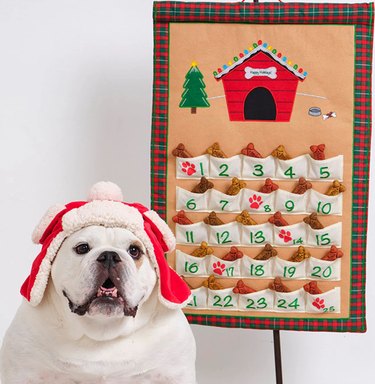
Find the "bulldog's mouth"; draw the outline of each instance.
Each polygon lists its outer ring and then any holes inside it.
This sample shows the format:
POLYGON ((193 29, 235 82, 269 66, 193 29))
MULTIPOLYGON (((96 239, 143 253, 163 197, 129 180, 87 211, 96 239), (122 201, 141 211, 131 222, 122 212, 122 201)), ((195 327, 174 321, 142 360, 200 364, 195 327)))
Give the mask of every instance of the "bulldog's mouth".
POLYGON ((107 278, 103 284, 99 286, 95 294, 85 303, 81 305, 74 304, 74 303, 69 297, 65 290, 63 292, 64 296, 68 299, 69 307, 72 312, 80 316, 84 315, 88 312, 94 307, 99 308, 98 312, 106 314, 109 316, 116 311, 119 307, 123 309, 123 314, 126 316, 130 316, 135 317, 137 312, 138 306, 133 308, 129 306, 125 298, 121 295, 113 282, 110 278, 107 278))

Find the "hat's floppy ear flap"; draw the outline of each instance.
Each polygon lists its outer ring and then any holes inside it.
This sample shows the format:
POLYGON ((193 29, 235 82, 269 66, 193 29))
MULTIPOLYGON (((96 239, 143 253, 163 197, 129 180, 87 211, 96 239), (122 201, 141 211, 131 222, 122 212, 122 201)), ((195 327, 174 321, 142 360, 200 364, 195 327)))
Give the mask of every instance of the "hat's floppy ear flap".
POLYGON ((61 204, 57 204, 52 206, 51 206, 44 215, 34 230, 32 234, 32 240, 35 244, 39 244, 42 237, 48 227, 57 214, 64 210, 66 208, 65 205, 61 204))

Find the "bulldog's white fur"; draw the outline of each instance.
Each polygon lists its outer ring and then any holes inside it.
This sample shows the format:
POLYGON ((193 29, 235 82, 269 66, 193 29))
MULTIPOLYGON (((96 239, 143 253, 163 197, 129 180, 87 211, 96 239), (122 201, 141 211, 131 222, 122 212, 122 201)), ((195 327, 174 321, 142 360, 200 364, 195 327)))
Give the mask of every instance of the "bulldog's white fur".
POLYGON ((157 292, 157 277, 142 243, 129 230, 118 228, 107 228, 100 226, 89 226, 71 235, 63 243, 53 264, 51 277, 42 303, 34 308, 25 300, 17 313, 5 337, 1 353, 0 368, 2 384, 92 384, 96 383, 121 384, 158 384, 195 384, 195 342, 189 325, 181 310, 170 310, 160 303, 157 292), (98 261, 98 257, 105 251, 116 252, 121 259, 112 270, 111 276, 122 299, 114 304, 95 300, 85 307, 85 303, 90 302, 108 273, 109 268, 98 261), (139 260, 135 260, 128 251, 131 245, 138 246, 143 254, 139 260), (90 245, 90 251, 85 254, 76 254, 75 247, 82 242, 90 245), (85 314, 78 314, 80 305, 86 308, 85 314))

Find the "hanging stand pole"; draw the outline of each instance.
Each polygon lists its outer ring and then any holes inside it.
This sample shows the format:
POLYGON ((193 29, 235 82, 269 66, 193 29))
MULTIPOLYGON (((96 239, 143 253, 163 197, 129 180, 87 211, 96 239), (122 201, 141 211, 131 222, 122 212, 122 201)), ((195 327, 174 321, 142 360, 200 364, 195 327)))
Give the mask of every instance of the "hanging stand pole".
POLYGON ((276 380, 276 384, 282 384, 283 382, 282 371, 281 350, 280 335, 280 331, 278 330, 273 330, 274 350, 275 366, 276 380))

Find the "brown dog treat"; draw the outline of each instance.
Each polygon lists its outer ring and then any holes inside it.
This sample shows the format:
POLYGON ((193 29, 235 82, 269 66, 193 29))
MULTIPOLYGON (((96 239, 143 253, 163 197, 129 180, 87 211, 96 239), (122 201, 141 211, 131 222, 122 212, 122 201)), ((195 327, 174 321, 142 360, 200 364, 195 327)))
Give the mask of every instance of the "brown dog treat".
POLYGON ((172 217, 173 222, 178 223, 176 224, 184 225, 193 224, 193 223, 186 215, 184 210, 178 211, 176 215, 172 217))
POLYGON ((221 150, 219 143, 215 142, 212 146, 207 149, 206 152, 207 153, 214 157, 221 158, 227 158, 226 154, 221 150))
POLYGON ((270 283, 269 288, 277 292, 291 292, 289 288, 283 284, 283 283, 280 277, 276 277, 272 283, 270 283))
POLYGON ((215 277, 214 275, 210 275, 204 282, 203 280, 202 286, 212 290, 220 290, 225 288, 221 285, 221 284, 217 282, 215 277))
POLYGON ((222 258, 222 260, 229 261, 234 261, 243 257, 244 254, 237 248, 237 247, 233 246, 229 249, 231 250, 222 258))
POLYGON ((256 225, 258 224, 250 215, 248 211, 245 210, 240 213, 240 214, 236 216, 236 221, 244 225, 256 225))
POLYGON ((290 224, 282 217, 282 215, 280 211, 277 211, 274 215, 269 218, 268 221, 272 224, 273 224, 278 227, 287 226, 290 224))
POLYGON ((319 288, 317 284, 317 281, 311 281, 303 286, 304 290, 309 293, 314 295, 317 294, 321 294, 323 293, 319 288))
POLYGON ((331 261, 333 261, 339 258, 342 258, 343 256, 343 252, 334 245, 332 245, 326 255, 323 256, 322 260, 331 261))
POLYGON ((311 255, 303 246, 299 246, 297 250, 292 256, 289 260, 293 262, 301 262, 306 259, 310 257, 311 257, 311 255))
POLYGON ((325 144, 320 144, 318 145, 314 145, 310 146, 310 151, 311 149, 312 153, 311 157, 316 160, 325 160, 325 152, 324 154, 325 148, 325 144))
POLYGON ((334 180, 333 182, 325 194, 329 196, 336 196, 343 192, 345 192, 346 188, 344 185, 337 180, 334 180))
POLYGON ((225 223, 223 222, 219 219, 214 211, 213 211, 208 215, 209 216, 203 219, 204 223, 215 226, 216 225, 221 225, 225 223))
POLYGON ((214 186, 214 184, 206 179, 205 177, 201 177, 200 181, 191 191, 191 192, 196 193, 200 193, 200 194, 204 193, 208 190, 213 188, 214 186))
POLYGON ((249 157, 259 158, 263 158, 263 157, 255 148, 253 143, 249 143, 245 149, 244 147, 241 151, 241 155, 242 154, 249 157))
POLYGON ((275 183, 269 178, 268 177, 265 181, 265 183, 259 190, 259 192, 264 193, 270 193, 280 188, 279 187, 276 183, 275 183))
POLYGON ((256 292, 256 290, 246 285, 243 281, 244 280, 238 280, 236 285, 233 289, 233 293, 240 294, 247 294, 256 292))
POLYGON ((276 255, 278 254, 277 252, 270 244, 266 244, 259 254, 253 259, 256 260, 268 260, 272 257, 278 256, 276 255))
POLYGON ((318 220, 318 216, 316 212, 313 213, 303 219, 304 222, 309 225, 313 229, 323 229, 324 227, 322 223, 318 220))
POLYGON ((283 145, 279 145, 276 149, 273 150, 271 154, 272 156, 281 160, 288 160, 291 158, 286 151, 284 146, 283 145))
POLYGON ((176 157, 185 158, 189 158, 193 157, 186 149, 184 144, 180 143, 172 152, 172 155, 176 157))
POLYGON ((245 182, 240 180, 236 177, 233 178, 230 186, 225 193, 228 195, 234 196, 238 194, 241 190, 242 189, 246 187, 246 183, 245 182))
POLYGON ((303 194, 308 190, 312 188, 312 184, 305 179, 304 177, 300 177, 297 184, 292 191, 292 193, 297 194, 303 194))
POLYGON ((198 248, 195 249, 191 254, 192 256, 199 257, 204 257, 208 255, 213 254, 214 252, 213 248, 209 247, 207 243, 203 241, 198 248))

